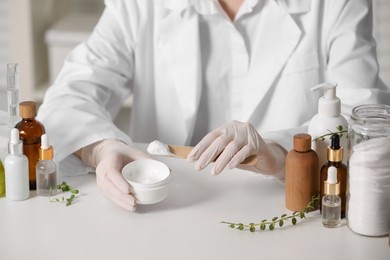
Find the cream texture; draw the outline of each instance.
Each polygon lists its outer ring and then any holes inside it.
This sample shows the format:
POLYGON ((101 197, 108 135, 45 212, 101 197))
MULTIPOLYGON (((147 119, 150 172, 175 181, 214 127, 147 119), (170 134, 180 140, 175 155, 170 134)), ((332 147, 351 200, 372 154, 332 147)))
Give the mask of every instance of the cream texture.
POLYGON ((163 143, 163 142, 156 140, 155 140, 148 145, 147 150, 148 153, 154 155, 171 156, 175 156, 175 154, 171 153, 168 145, 163 143))

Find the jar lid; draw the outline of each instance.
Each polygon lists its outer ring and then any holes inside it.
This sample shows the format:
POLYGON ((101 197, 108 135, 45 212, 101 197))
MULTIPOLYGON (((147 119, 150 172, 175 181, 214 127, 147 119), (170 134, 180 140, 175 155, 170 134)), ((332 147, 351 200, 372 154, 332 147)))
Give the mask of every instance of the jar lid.
POLYGON ((36 116, 36 103, 32 101, 24 101, 19 104, 20 117, 25 118, 35 118, 36 116))
POLYGON ((311 135, 305 133, 302 133, 294 135, 294 150, 298 151, 299 152, 306 152, 310 150, 311 148, 311 135))

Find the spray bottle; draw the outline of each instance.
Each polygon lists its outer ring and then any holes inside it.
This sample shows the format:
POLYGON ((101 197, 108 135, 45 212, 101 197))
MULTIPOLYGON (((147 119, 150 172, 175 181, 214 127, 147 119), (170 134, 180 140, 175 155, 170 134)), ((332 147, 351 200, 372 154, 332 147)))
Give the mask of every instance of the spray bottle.
POLYGON ((317 85, 311 88, 312 92, 320 89, 324 90, 324 95, 319 99, 318 106, 318 112, 310 121, 308 128, 308 132, 312 137, 313 141, 312 148, 317 154, 319 158, 319 165, 324 165, 327 161, 327 149, 331 142, 331 133, 338 133, 340 136, 340 143, 342 147, 347 147, 346 139, 342 134, 347 132, 348 126, 348 122, 341 114, 341 104, 340 100, 336 95, 336 91, 337 83, 333 82, 328 82, 317 85))

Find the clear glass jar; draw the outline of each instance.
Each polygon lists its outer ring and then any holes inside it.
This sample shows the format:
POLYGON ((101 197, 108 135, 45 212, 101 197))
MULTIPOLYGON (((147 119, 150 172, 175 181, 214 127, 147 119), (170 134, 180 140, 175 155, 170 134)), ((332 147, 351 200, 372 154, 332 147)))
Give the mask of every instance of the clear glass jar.
POLYGON ((377 104, 373 105, 363 105, 355 107, 352 112, 349 129, 348 138, 348 176, 347 199, 347 210, 346 214, 347 224, 350 229, 356 233, 368 236, 383 236, 388 234, 390 230, 390 141, 390 106, 384 105, 377 104))

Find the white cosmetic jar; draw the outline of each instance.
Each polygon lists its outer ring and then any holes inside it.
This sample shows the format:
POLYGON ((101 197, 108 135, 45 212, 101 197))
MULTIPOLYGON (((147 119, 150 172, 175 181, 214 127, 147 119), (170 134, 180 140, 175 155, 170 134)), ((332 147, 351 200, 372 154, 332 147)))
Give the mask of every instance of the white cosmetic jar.
POLYGON ((132 192, 136 198, 138 204, 152 204, 157 203, 163 200, 168 196, 170 179, 171 179, 170 170, 167 165, 161 162, 155 160, 149 159, 141 159, 132 162, 126 165, 122 170, 122 174, 131 186, 132 192))

